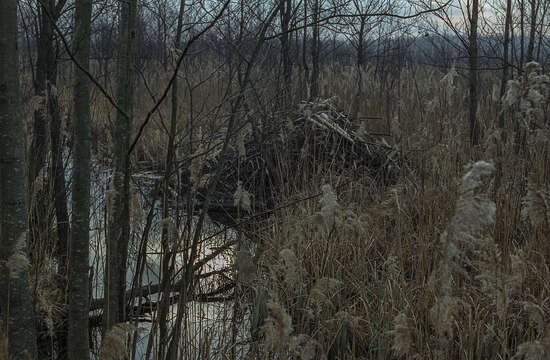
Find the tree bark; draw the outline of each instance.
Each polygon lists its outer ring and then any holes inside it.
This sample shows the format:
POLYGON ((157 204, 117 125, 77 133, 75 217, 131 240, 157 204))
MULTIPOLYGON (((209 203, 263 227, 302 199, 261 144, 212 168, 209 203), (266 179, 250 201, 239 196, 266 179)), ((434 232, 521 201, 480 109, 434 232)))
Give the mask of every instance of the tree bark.
POLYGON ((312 62, 311 85, 311 92, 310 96, 313 100, 319 96, 319 77, 320 67, 319 63, 320 43, 320 35, 319 16, 320 18, 319 9, 319 0, 314 0, 312 18, 313 23, 312 36, 312 43, 311 50, 312 62))
POLYGON ((533 57, 534 52, 535 38, 537 26, 537 22, 538 4, 536 0, 530 0, 530 24, 529 39, 527 51, 527 62, 534 61, 534 55, 533 57))
MULTIPOLYGON (((176 251, 174 247, 177 242, 173 240, 171 245, 169 240, 170 232, 174 233, 166 223, 162 230, 162 295, 159 308, 158 322, 159 326, 159 359, 164 359, 166 350, 168 343, 168 336, 169 332, 167 318, 170 306, 170 299, 171 295, 170 282, 174 267, 174 258, 176 251)), ((178 105, 178 77, 176 76, 172 85, 171 102, 171 115, 168 146, 167 150, 165 168, 163 199, 163 219, 169 218, 169 207, 170 181, 172 174, 175 152, 175 139, 177 131, 178 105)), ((183 17, 185 9, 185 0, 180 0, 180 5, 175 38, 174 48, 180 51, 183 25, 183 17)))
POLYGON ((283 83, 284 95, 283 104, 286 108, 292 101, 292 60, 290 54, 290 36, 289 29, 292 13, 292 0, 280 0, 280 20, 282 33, 280 37, 281 47, 281 52, 283 71, 283 83))
POLYGON ((113 144, 113 172, 109 197, 107 245, 106 274, 104 287, 108 301, 105 308, 104 317, 105 328, 110 329, 113 325, 125 321, 125 300, 127 253, 130 233, 129 210, 129 187, 130 173, 129 152, 132 124, 132 117, 134 98, 134 48, 136 32, 136 0, 131 0, 120 3, 121 11, 119 30, 119 50, 117 62, 117 102, 119 106, 125 113, 117 112, 116 121, 112 134, 113 144))
MULTIPOLYGON (((56 82, 56 55, 54 49, 54 28, 53 24, 57 22, 67 0, 61 0, 56 3, 55 0, 42 0, 39 7, 40 29, 36 35, 38 39, 37 44, 37 53, 36 74, 34 84, 35 93, 42 98, 44 104, 43 108, 48 107, 48 83, 55 86, 56 82)), ((30 146, 30 153, 34 155, 29 158, 28 170, 29 168, 28 180, 29 184, 32 184, 40 172, 44 164, 47 152, 46 150, 47 144, 47 117, 45 111, 38 110, 34 112, 33 133, 33 137, 30 146)))
MULTIPOLYGON (((61 280, 60 287, 64 293, 66 286, 67 266, 66 262, 69 231, 69 220, 65 182, 65 169, 63 163, 63 151, 61 131, 62 122, 56 86, 57 80, 57 63, 54 42, 54 27, 67 0, 43 0, 38 5, 40 25, 37 35, 37 52, 36 75, 34 79, 34 88, 36 95, 41 97, 42 107, 34 112, 32 138, 27 159, 28 171, 27 186, 28 196, 35 198, 29 201, 30 206, 29 237, 30 250, 42 239, 46 237, 49 230, 48 213, 50 204, 54 205, 57 237, 55 246, 58 263, 58 275, 61 280), (48 181, 39 188, 34 185, 36 179, 45 165, 48 154, 48 127, 51 158, 48 181)), ((66 323, 63 318, 56 326, 57 350, 60 359, 66 359, 66 323)), ((40 349, 50 346, 49 342, 40 341, 38 345, 40 349)), ((31 263, 35 254, 31 250, 31 263)))
POLYGON ((478 101, 478 31, 477 32, 478 25, 479 0, 473 0, 472 5, 470 21, 469 52, 470 77, 469 78, 470 105, 469 112, 470 135, 471 146, 477 146, 479 142, 480 131, 477 117, 478 101))
MULTIPOLYGON (((500 89, 500 99, 504 96, 506 88, 506 84, 509 78, 509 68, 510 70, 509 61, 510 35, 511 19, 512 4, 511 0, 507 0, 506 5, 506 13, 504 34, 503 51, 503 70, 500 89)), ((504 114, 501 110, 499 117, 498 125, 500 129, 504 128, 504 114)))
MULTIPOLYGON (((304 0, 304 6, 303 4, 304 13, 304 17, 302 47, 302 65, 303 63, 305 81, 303 81, 304 85, 305 85, 305 89, 304 93, 307 94, 307 87, 308 89, 307 83, 309 80, 309 70, 307 62, 307 32, 308 34, 307 28, 308 6, 308 0, 304 0)), ((304 96, 304 98, 309 97, 309 93, 308 96, 304 96)))
POLYGON ((26 187, 23 120, 20 116, 18 39, 17 1, 0 0, 0 7, 0 290, 1 331, 8 336, 8 346, 10 355, 15 359, 37 359, 37 348, 32 301, 29 288, 28 264, 23 261, 28 259, 26 244, 28 224, 27 220, 26 187), (15 259, 19 259, 20 266, 14 267, 15 259))
MULTIPOLYGON (((70 251, 68 295, 68 324, 67 351, 69 359, 89 359, 89 276, 88 272, 89 262, 89 227, 90 191, 90 148, 91 136, 89 90, 89 81, 87 75, 75 67, 74 102, 74 118, 73 122, 74 144, 72 195, 72 229, 70 243, 70 251)), ((89 68, 90 32, 92 5, 91 0, 76 0, 75 25, 76 34, 74 48, 75 59, 87 72, 89 68)))
POLYGON ((67 248, 69 233, 69 220, 65 179, 65 168, 63 162, 63 139, 61 135, 61 130, 62 122, 57 93, 54 89, 55 85, 49 82, 48 86, 50 89, 48 97, 48 110, 51 116, 50 131, 51 153, 51 172, 53 179, 53 189, 52 200, 55 208, 57 236, 56 249, 56 254, 59 266, 58 273, 62 279, 66 279, 67 271, 67 248))
MULTIPOLYGON (((56 254, 58 261, 58 265, 57 272, 60 280, 59 287, 64 295, 67 288, 67 264, 69 233, 69 217, 67 203, 68 199, 66 190, 65 177, 65 168, 63 162, 63 140, 61 134, 61 116, 58 99, 54 84, 48 82, 47 86, 50 90, 48 92, 48 111, 50 115, 51 169, 51 174, 50 181, 53 181, 53 191, 51 194, 51 199, 41 198, 33 212, 39 216, 46 218, 46 214, 40 213, 48 208, 49 201, 54 204, 55 211, 57 239, 55 244, 56 254)), ((60 360, 67 359, 66 347, 68 330, 65 316, 64 315, 56 325, 56 331, 58 350, 58 357, 60 360)), ((43 221, 38 221, 39 228, 37 233, 41 238, 43 230, 42 225, 43 221)), ((39 348, 45 347, 50 345, 40 341, 39 348)))
POLYGON ((525 21, 525 5, 524 0, 519 0, 520 20, 520 52, 519 67, 522 71, 523 68, 524 60, 524 49, 525 21))
POLYGON ((546 34, 544 21, 547 17, 548 7, 549 9, 550 3, 548 2, 544 2, 542 11, 540 15, 540 19, 542 19, 541 24, 537 27, 538 29, 538 37, 537 50, 536 61, 540 63, 541 61, 540 59, 541 51, 543 47, 543 41, 545 37, 545 32, 546 34))
MULTIPOLYGON (((34 87, 36 95, 42 97, 43 104, 47 104, 46 96, 47 80, 52 79, 55 73, 54 62, 55 56, 53 52, 53 28, 51 22, 53 14, 54 4, 54 0, 46 0, 39 7, 40 27, 40 31, 37 35, 38 39, 37 46, 37 54, 36 73, 34 87)), ((29 190, 45 163, 47 140, 46 130, 47 121, 46 112, 42 110, 47 107, 44 105, 41 109, 35 110, 34 115, 32 138, 29 151, 34 156, 30 156, 28 161, 29 169, 28 176, 29 190)))
POLYGON ((360 18, 360 27, 358 35, 358 42, 356 52, 356 65, 357 77, 356 92, 353 99, 352 103, 352 107, 351 114, 353 119, 357 119, 361 100, 363 91, 362 86, 363 79, 362 78, 362 71, 364 67, 365 58, 364 53, 365 30, 366 26, 367 16, 363 14, 360 18))

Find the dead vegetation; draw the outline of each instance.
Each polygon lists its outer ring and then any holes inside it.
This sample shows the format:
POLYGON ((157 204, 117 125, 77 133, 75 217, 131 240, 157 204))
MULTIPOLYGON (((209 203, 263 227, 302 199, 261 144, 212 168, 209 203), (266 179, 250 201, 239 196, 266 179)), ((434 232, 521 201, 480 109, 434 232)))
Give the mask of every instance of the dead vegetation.
MULTIPOLYGON (((191 351, 197 339, 189 339, 188 352, 204 358, 221 358, 224 349, 236 346, 230 327, 237 326, 242 354, 254 358, 291 359, 365 359, 369 358, 454 359, 543 359, 550 353, 549 305, 550 201, 547 179, 550 173, 548 114, 548 79, 534 66, 510 84, 501 109, 491 86, 481 88, 479 118, 482 132, 481 145, 471 149, 468 136, 466 83, 453 69, 446 73, 415 67, 404 69, 383 81, 368 70, 362 75, 364 95, 357 120, 347 115, 353 90, 353 70, 329 66, 322 74, 322 98, 297 103, 290 109, 276 109, 276 101, 267 105, 251 97, 232 142, 211 217, 220 223, 239 224, 236 243, 220 254, 236 264, 215 281, 237 283, 227 315, 198 317, 200 331, 208 337, 191 351), (501 110, 505 119, 504 129, 497 126, 501 110)), ((177 151, 178 168, 182 175, 173 186, 174 198, 202 190, 217 159, 228 101, 213 85, 224 76, 208 63, 199 70, 188 72, 189 81, 201 82, 193 96, 205 103, 192 106, 221 110, 190 113, 190 91, 182 95, 177 151)), ((142 169, 160 171, 167 135, 165 129, 166 107, 147 129, 134 158, 142 169)), ((112 112, 96 93, 94 108, 96 156, 108 165, 108 129, 112 112)), ((261 89, 262 99, 273 99, 276 89, 270 88, 270 74, 264 74, 265 86, 261 89)), ((219 241, 201 245, 201 253, 216 252, 219 241)), ((161 86, 163 77, 149 73, 152 90, 161 86)), ((145 86, 140 82, 137 96, 146 99, 145 86)), ((115 355, 123 347, 116 342, 111 346, 115 355)), ((145 225, 134 219, 136 234, 145 225)), ((489 74, 483 84, 498 83, 489 74)), ((184 240, 187 229, 176 235, 184 240)), ((200 195, 194 206, 200 208, 200 195)))

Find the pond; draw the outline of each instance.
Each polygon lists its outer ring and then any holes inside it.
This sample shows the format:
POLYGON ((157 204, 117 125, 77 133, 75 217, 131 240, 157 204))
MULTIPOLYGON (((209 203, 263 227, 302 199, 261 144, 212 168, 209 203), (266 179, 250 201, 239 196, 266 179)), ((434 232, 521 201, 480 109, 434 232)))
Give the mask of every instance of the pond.
MULTIPOLYGON (((245 315, 237 328, 232 328, 233 314, 233 302, 213 302, 203 303, 194 301, 187 304, 180 343, 180 353, 187 359, 207 359, 225 358, 230 351, 235 351, 236 359, 245 355, 247 345, 232 347, 235 341, 240 342, 246 338, 249 329, 245 315)), ((91 178, 90 245, 91 295, 93 302, 102 299, 104 294, 103 287, 106 250, 105 246, 106 202, 110 171, 95 162, 91 178)), ((131 231, 126 278, 127 291, 132 288, 136 274, 138 251, 151 205, 151 193, 155 183, 161 177, 151 171, 142 171, 132 176, 131 231)), ((185 226, 176 227, 175 223, 186 224, 187 215, 181 210, 170 209, 169 219, 162 219, 162 206, 160 201, 155 201, 152 226, 148 236, 146 261, 141 279, 141 286, 152 286, 160 283, 162 254, 161 243, 162 225, 169 224, 171 241, 181 241, 185 226)), ((158 330, 152 338, 151 331, 157 316, 156 311, 151 311, 131 323, 138 326, 135 359, 145 359, 148 345, 154 349, 158 348, 158 330)), ((220 246, 236 238, 235 231, 223 229, 207 219, 202 234, 204 240, 199 247, 199 260, 209 255, 220 246)), ((220 272, 231 267, 232 261, 232 248, 206 262, 200 273, 220 272)), ((219 275, 202 279, 196 287, 205 292, 219 285, 219 275)), ((168 329, 173 325, 177 311, 177 303, 170 306, 168 317, 168 329)), ((181 275, 183 252, 181 249, 175 259, 175 273, 181 275)), ((97 346, 101 343, 100 327, 94 331, 93 340, 97 346)), ((145 299, 151 304, 159 299, 158 293, 149 293, 145 299)), ((96 348, 92 355, 92 359, 99 359, 99 353, 96 348)), ((100 316, 102 310, 91 311, 92 316, 100 316)), ((191 223, 194 229, 198 218, 194 216, 191 223)), ((140 299, 136 298, 133 305, 140 305, 140 299)), ((176 274, 174 282, 180 280, 176 274)), ((228 276, 233 274, 229 269, 228 276)))

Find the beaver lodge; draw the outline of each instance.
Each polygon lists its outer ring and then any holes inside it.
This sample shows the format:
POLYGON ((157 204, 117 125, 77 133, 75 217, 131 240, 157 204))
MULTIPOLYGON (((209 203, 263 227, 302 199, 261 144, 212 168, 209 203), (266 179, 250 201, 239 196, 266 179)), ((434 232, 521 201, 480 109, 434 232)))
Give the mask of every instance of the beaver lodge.
MULTIPOLYGON (((208 207, 208 214, 213 221, 226 226, 234 225, 238 218, 259 217, 287 204, 281 204, 276 200, 282 194, 287 199, 313 179, 323 178, 327 174, 337 174, 350 181, 368 176, 379 184, 394 185, 404 158, 392 144, 389 133, 369 133, 369 120, 378 118, 366 118, 353 119, 336 106, 333 97, 315 102, 303 102, 287 114, 275 115, 268 119, 255 119, 248 116, 226 152, 220 179, 212 200, 208 207)), ((192 192, 195 183, 200 182, 195 209, 203 209, 207 191, 204 179, 209 179, 218 165, 221 156, 218 152, 199 165, 193 165, 184 174, 184 193, 192 192), (200 165, 200 181, 192 180, 200 165)), ((205 151, 203 146, 196 153, 205 151)))

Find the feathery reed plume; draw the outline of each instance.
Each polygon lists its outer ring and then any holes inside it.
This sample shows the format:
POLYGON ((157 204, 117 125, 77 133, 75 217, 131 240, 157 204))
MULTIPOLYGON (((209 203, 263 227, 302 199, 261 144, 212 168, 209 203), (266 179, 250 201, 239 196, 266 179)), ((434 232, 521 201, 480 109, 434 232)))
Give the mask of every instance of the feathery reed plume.
POLYGON ((238 181, 236 190, 233 195, 234 205, 234 206, 243 210, 250 214, 251 211, 251 194, 243 188, 242 183, 241 181, 238 181))
POLYGON ((503 266, 501 253, 493 241, 489 241, 487 245, 487 251, 483 254, 481 254, 478 263, 480 273, 475 278, 481 282, 481 289, 486 297, 490 299, 492 304, 496 310, 496 314, 501 322, 507 321, 508 311, 513 300, 513 295, 517 294, 521 291, 522 285, 526 276, 525 274, 527 265, 524 259, 521 250, 516 250, 515 254, 510 255, 510 267, 503 266))
POLYGON ((334 306, 333 301, 333 297, 337 296, 341 290, 343 285, 343 282, 337 279, 324 277, 325 278, 318 279, 313 287, 310 292, 310 300, 313 306, 315 305, 318 314, 322 312, 323 307, 328 305, 332 309, 334 306))
POLYGON ((530 62, 524 65, 523 79, 509 80, 507 84, 507 89, 503 99, 503 104, 509 107, 514 107, 519 110, 522 119, 527 128, 531 128, 531 123, 544 122, 544 118, 545 112, 544 108, 550 93, 550 77, 541 73, 542 67, 537 62, 530 62))
POLYGON ((547 360, 550 356, 550 336, 546 335, 542 341, 537 340, 530 342, 526 342, 519 345, 516 354, 511 359, 540 360, 547 360))
POLYGON ((503 104, 509 107, 519 103, 520 100, 522 95, 522 90, 520 81, 516 80, 508 80, 507 85, 507 89, 504 96, 503 100, 503 104))
POLYGON ((248 124, 242 128, 236 135, 236 142, 237 152, 240 159, 242 159, 246 158, 246 151, 245 140, 247 135, 251 132, 250 123, 246 123, 248 124))
POLYGON ((329 183, 322 186, 322 191, 323 195, 318 203, 321 205, 321 213, 325 219, 331 219, 335 214, 336 210, 338 206, 337 196, 329 183))
POLYGON ((323 194, 319 202, 321 207, 320 211, 315 214, 313 218, 313 222, 322 229, 328 232, 333 228, 336 223, 339 207, 337 196, 330 184, 324 184, 321 188, 323 194))
POLYGON ((268 313, 269 314, 264 325, 262 327, 262 333, 264 336, 264 344, 270 349, 274 351, 279 351, 286 345, 290 344, 290 335, 293 331, 292 326, 292 320, 290 316, 283 307, 278 303, 270 300, 267 304, 268 313))
POLYGON ((136 330, 135 326, 131 324, 125 323, 121 323, 113 326, 105 335, 102 342, 100 351, 102 359, 107 360, 118 360, 123 358, 128 355, 127 347, 126 343, 128 337, 131 332, 136 330))
POLYGON ((447 100, 451 105, 454 101, 455 97, 454 95, 456 90, 456 78, 458 78, 458 74, 456 70, 455 65, 453 64, 447 74, 444 75, 440 82, 443 87, 444 92, 447 100))
POLYGON ((290 351, 293 356, 302 360, 313 360, 316 355, 318 345, 317 341, 316 341, 309 336, 305 334, 301 334, 292 337, 290 345, 290 351))
POLYGON ((414 350, 414 339, 415 329, 410 325, 410 321, 408 317, 405 312, 401 312, 393 319, 393 328, 390 332, 390 334, 393 338, 392 349, 394 351, 395 355, 400 357, 403 356, 411 355, 414 350))
POLYGON ((537 304, 531 301, 522 301, 521 304, 524 311, 528 313, 530 322, 535 323, 538 334, 544 334, 546 326, 547 326, 545 316, 545 312, 544 308, 537 304))
POLYGON ((546 224, 550 225, 550 193, 545 189, 539 189, 533 182, 529 181, 527 195, 522 200, 522 205, 523 205, 521 213, 523 220, 528 218, 533 226, 538 226, 546 224))
POLYGON ((18 277, 20 272, 25 269, 29 267, 29 259, 25 253, 26 243, 26 231, 21 233, 16 242, 14 246, 12 255, 8 259, 6 264, 8 269, 10 279, 14 279, 18 277))
POLYGON ((291 249, 286 248, 279 251, 279 256, 284 263, 283 267, 284 273, 284 279, 290 288, 294 288, 298 286, 302 271, 301 266, 298 259, 295 254, 291 249))
POLYGON ((435 303, 430 311, 430 318, 436 331, 439 350, 444 353, 454 336, 454 326, 456 315, 464 309, 468 308, 468 304, 455 294, 454 290, 457 278, 469 279, 474 255, 478 250, 486 245, 481 234, 484 229, 495 222, 496 204, 490 200, 482 188, 485 179, 493 173, 494 167, 491 163, 480 161, 470 166, 461 181, 459 188, 459 197, 456 207, 455 214, 447 228, 440 238, 442 250, 442 257, 430 280, 438 296, 435 303))
POLYGON ((36 317, 40 319, 45 326, 48 337, 54 337, 55 333, 55 325, 63 318, 64 310, 64 306, 59 301, 63 296, 63 290, 59 286, 57 270, 57 263, 51 254, 44 254, 39 270, 35 270, 38 275, 30 277, 30 284, 31 288, 35 289, 35 303, 36 317))

